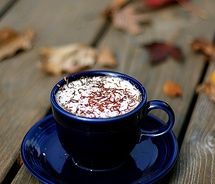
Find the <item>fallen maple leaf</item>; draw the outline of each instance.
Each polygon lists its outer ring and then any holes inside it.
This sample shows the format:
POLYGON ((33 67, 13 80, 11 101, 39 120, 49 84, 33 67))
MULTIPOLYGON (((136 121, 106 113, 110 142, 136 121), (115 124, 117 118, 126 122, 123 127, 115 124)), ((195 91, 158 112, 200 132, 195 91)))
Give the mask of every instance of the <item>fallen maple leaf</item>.
POLYGON ((209 98, 211 100, 215 103, 215 71, 213 71, 210 76, 208 80, 209 81, 207 81, 203 83, 198 86, 197 87, 196 92, 198 93, 202 92, 206 94, 209 98))
POLYGON ((58 75, 62 73, 74 73, 79 71, 85 68, 91 67, 95 64, 96 58, 96 50, 86 45, 82 44, 72 44, 70 45, 53 48, 42 48, 40 51, 41 61, 40 66, 42 70, 46 72, 51 74, 58 75))
POLYGON ((182 96, 183 92, 182 93, 182 89, 180 85, 172 81, 169 80, 165 82, 163 86, 163 91, 167 96, 174 97, 182 96))
POLYGON ((93 68, 97 63, 99 66, 103 66, 114 67, 116 64, 116 62, 111 51, 107 48, 102 49, 99 51, 89 46, 82 44, 78 43, 74 43, 66 46, 62 46, 53 48, 42 48, 40 51, 41 60, 39 65, 42 70, 47 73, 55 75, 59 75, 63 73, 74 73, 82 70, 88 68, 93 68))
POLYGON ((143 45, 148 51, 150 56, 150 60, 151 64, 158 64, 164 62, 167 58, 171 56, 174 59, 178 61, 182 61, 183 59, 183 54, 180 48, 176 46, 172 45, 168 43, 160 42, 154 42, 147 44, 143 45))
POLYGON ((191 49, 196 52, 199 52, 203 54, 208 57, 213 58, 215 58, 215 45, 211 42, 208 41, 208 40, 201 38, 199 39, 192 40, 194 41, 191 44, 191 49))
POLYGON ((10 28, 4 28, 0 30, 0 60, 2 60, 6 58, 14 55, 17 51, 22 50, 27 50, 32 48, 32 43, 35 36, 35 35, 34 31, 30 30, 26 30, 22 32, 18 32, 10 28))
POLYGON ((148 16, 144 14, 140 13, 138 13, 136 7, 135 7, 131 4, 113 13, 112 23, 115 28, 123 30, 131 34, 135 35, 141 33, 142 31, 141 23, 150 23, 150 20, 148 16))
POLYGON ((96 63, 100 66, 109 67, 111 68, 116 66, 117 64, 117 63, 114 57, 112 52, 111 51, 108 47, 104 47, 106 48, 103 48, 98 51, 98 55, 96 63))

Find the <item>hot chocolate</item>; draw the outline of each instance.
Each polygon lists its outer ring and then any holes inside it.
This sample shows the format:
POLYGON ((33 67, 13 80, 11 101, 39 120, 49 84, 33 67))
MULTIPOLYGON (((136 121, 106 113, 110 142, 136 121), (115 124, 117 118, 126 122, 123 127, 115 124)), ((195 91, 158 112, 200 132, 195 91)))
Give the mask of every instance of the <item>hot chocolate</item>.
POLYGON ((108 118, 113 117, 127 113, 134 109, 140 102, 142 98, 140 91, 133 85, 128 81, 118 77, 104 76, 96 76, 94 77, 88 77, 77 79, 79 80, 72 81, 60 87, 56 95, 56 100, 61 107, 65 110, 69 112, 78 116, 86 117, 91 118, 108 118))

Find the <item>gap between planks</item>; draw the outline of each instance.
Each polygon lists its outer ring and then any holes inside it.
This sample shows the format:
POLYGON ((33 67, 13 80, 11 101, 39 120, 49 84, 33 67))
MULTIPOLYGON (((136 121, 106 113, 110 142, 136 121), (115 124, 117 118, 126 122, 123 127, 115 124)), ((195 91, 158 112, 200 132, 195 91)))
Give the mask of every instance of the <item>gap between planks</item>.
MULTIPOLYGON (((189 125, 192 115, 194 111, 195 106, 197 102, 199 95, 198 93, 194 92, 193 95, 192 99, 189 105, 188 110, 185 116, 184 122, 178 137, 179 152, 180 154, 180 150, 187 131, 187 129, 189 125)), ((205 63, 198 81, 197 86, 203 82, 206 76, 210 65, 209 65, 211 58, 205 58, 204 61, 205 63)), ((174 167, 172 170, 173 171, 169 173, 167 177, 164 177, 162 181, 165 181, 165 183, 169 183, 171 177, 168 177, 172 175, 174 170, 175 170, 176 166, 176 163, 174 167)), ((215 42, 215 34, 214 32, 213 42, 214 44, 215 42)))
POLYGON ((9 170, 7 174, 2 182, 2 184, 7 184, 12 182, 15 177, 22 166, 24 164, 19 164, 19 163, 21 159, 21 155, 19 155, 16 159, 15 161, 9 170))
MULTIPOLYGON (((194 91, 192 99, 190 104, 189 105, 187 113, 185 116, 185 119, 182 127, 178 137, 179 151, 180 149, 182 144, 185 136, 186 134, 187 128, 189 124, 191 118, 196 104, 199 96, 199 94, 194 91)), ((209 65, 211 58, 210 59, 209 57, 204 60, 205 63, 203 68, 201 72, 201 74, 199 80, 197 84, 197 86, 201 84, 203 82, 209 67, 209 65)), ((215 32, 213 38, 212 42, 215 44, 215 32)))
MULTIPOLYGON (((21 166, 21 165, 18 164, 18 162, 19 158, 15 159, 15 161, 12 166, 8 173, 4 179, 2 183, 3 184, 11 183, 11 182, 17 173, 21 166), (13 177, 10 177, 11 176, 13 177)), ((0 11, 0 21, 2 17, 6 15, 9 11, 15 4, 16 2, 17 4, 18 0, 9 0, 2 8, 0 11)))
MULTIPOLYGON (((103 22, 96 32, 90 44, 93 47, 97 47, 102 39, 106 34, 108 31, 110 27, 110 22, 106 21, 103 21, 103 22)), ((15 159, 15 160, 8 172, 7 174, 2 182, 2 184, 4 184, 11 183, 17 174, 18 172, 21 168, 23 164, 18 164, 19 159, 21 158, 20 155, 15 159)), ((12 0, 8 2, 2 10, 1 12, 0 10, 0 19, 7 13, 18 0, 12 0)), ((49 107, 44 116, 42 117, 44 117, 52 113, 51 107, 49 107)))
POLYGON ((6 16, 6 14, 13 6, 13 4, 14 6, 16 2, 17 4, 18 0, 10 0, 1 8, 0 13, 0 20, 5 14, 6 16))

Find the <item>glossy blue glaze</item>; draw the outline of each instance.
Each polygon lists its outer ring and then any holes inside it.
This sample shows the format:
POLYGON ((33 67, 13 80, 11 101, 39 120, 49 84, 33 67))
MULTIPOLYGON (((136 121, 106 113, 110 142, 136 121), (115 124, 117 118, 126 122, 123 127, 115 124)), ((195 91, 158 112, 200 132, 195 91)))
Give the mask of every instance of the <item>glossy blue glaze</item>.
POLYGON ((174 123, 174 114, 170 106, 164 102, 155 100, 147 102, 147 96, 146 91, 140 82, 128 75, 116 72, 99 70, 87 71, 68 76, 68 82, 84 77, 101 76, 112 76, 121 78, 127 80, 135 86, 141 93, 142 99, 139 105, 133 110, 123 115, 109 118, 89 118, 77 116, 70 113, 61 108, 56 101, 55 96, 56 92, 59 90, 59 86, 62 86, 67 82, 63 79, 56 84, 51 92, 50 98, 54 117, 57 123, 57 130, 60 141, 66 151, 73 159, 73 161, 81 167, 85 167, 87 169, 102 170, 107 168, 112 169, 119 166, 127 158, 134 147, 142 138, 145 135, 154 137, 161 135, 169 131, 172 127, 174 123), (165 126, 161 127, 155 131, 146 131, 139 129, 142 124, 141 120, 145 117, 147 113, 154 109, 160 109, 165 111, 168 115, 169 119, 165 126))
MULTIPOLYGON (((158 137, 144 137, 141 143, 137 144, 125 162, 119 167, 113 170, 109 170, 101 172, 89 171, 80 168, 75 165, 62 146, 58 138, 56 127, 56 123, 52 115, 50 115, 33 126, 26 135, 23 140, 21 148, 21 153, 24 164, 28 169, 37 179, 43 183, 47 183, 52 184, 56 183, 95 184, 117 184, 121 183, 126 184, 147 184, 157 182, 169 172, 175 164, 178 154, 178 146, 177 141, 172 131, 170 131, 165 134, 158 137)), ((141 129, 150 130, 158 129, 163 126, 163 123, 159 120, 152 116, 146 116, 143 121, 141 129)))

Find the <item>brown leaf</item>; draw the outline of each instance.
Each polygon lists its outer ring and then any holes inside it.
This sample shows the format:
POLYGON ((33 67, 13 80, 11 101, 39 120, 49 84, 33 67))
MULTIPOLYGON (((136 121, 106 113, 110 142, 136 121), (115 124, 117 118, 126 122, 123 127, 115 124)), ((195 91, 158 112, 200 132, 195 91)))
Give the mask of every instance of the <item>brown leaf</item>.
POLYGON ((171 44, 163 42, 151 42, 153 43, 145 44, 144 47, 148 50, 150 57, 150 62, 155 65, 163 62, 169 57, 171 57, 178 61, 182 61, 184 56, 180 48, 171 44))
POLYGON ((205 39, 201 38, 200 39, 196 39, 191 43, 191 47, 193 51, 201 53, 208 57, 213 58, 215 58, 215 45, 211 42, 205 39))
POLYGON ((209 98, 211 100, 215 103, 215 71, 213 71, 210 76, 208 80, 209 81, 207 81, 203 83, 198 86, 197 87, 196 91, 198 92, 196 93, 201 93, 201 92, 206 94, 209 98))
POLYGON ((10 28, 4 28, 0 30, 0 60, 2 60, 6 58, 14 55, 17 51, 22 50, 27 50, 32 48, 33 38, 34 40, 35 35, 34 31, 30 30, 26 30, 22 32, 18 32, 10 28))
POLYGON ((97 59, 96 63, 100 66, 108 67, 112 68, 116 66, 117 64, 117 63, 113 55, 113 54, 110 49, 106 47, 107 48, 103 48, 99 50, 97 59))
POLYGON ((142 32, 142 28, 140 24, 143 23, 148 23, 150 22, 149 17, 144 14, 142 14, 138 13, 136 8, 131 4, 123 8, 118 11, 116 11, 113 15, 113 19, 112 21, 113 25, 115 28, 123 30, 129 33, 134 35, 138 34, 142 32))
POLYGON ((103 48, 98 51, 95 49, 89 46, 82 44, 78 43, 74 43, 66 46, 62 46, 53 48, 44 48, 40 49, 40 67, 44 72, 55 75, 59 75, 63 73, 74 73, 83 70, 83 69, 92 68, 97 64, 99 66, 112 68, 116 66, 116 61, 113 55, 113 54, 109 48, 103 48))
POLYGON ((64 73, 73 73, 77 72, 86 68, 93 67, 96 61, 96 50, 88 46, 83 44, 76 43, 70 45, 53 48, 42 48, 40 51, 41 61, 40 66, 42 70, 46 72, 51 74, 58 75, 64 73))
POLYGON ((215 85, 215 71, 214 71, 210 74, 209 81, 212 85, 215 85))
POLYGON ((164 93, 168 96, 173 97, 175 97, 182 96, 183 92, 182 93, 182 89, 180 85, 172 81, 169 80, 165 82, 163 88, 164 93))

